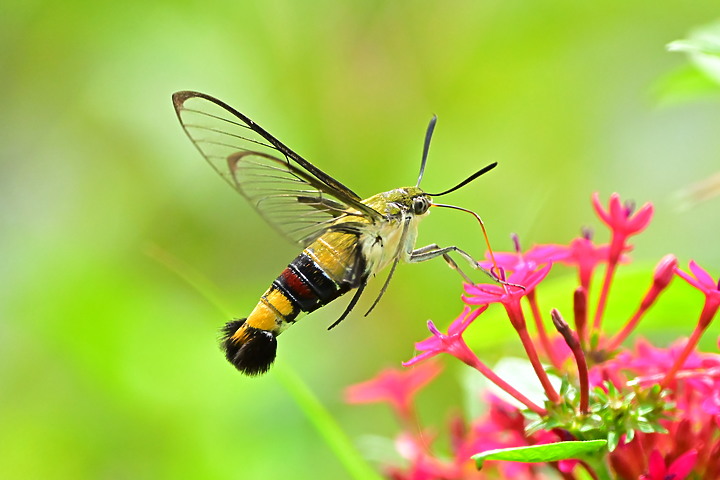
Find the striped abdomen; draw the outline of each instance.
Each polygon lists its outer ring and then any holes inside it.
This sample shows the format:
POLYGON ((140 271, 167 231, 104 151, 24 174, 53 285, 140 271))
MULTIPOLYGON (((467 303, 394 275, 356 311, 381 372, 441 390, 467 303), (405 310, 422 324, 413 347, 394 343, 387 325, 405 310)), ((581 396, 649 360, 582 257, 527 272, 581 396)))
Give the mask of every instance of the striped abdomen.
POLYGON ((276 351, 276 336, 293 323, 301 312, 311 312, 328 303, 360 284, 365 275, 363 259, 358 247, 357 234, 329 232, 317 239, 292 261, 262 296, 252 312, 246 319, 234 320, 224 327, 222 344, 228 359, 240 371, 251 376, 266 372, 274 360, 276 351))

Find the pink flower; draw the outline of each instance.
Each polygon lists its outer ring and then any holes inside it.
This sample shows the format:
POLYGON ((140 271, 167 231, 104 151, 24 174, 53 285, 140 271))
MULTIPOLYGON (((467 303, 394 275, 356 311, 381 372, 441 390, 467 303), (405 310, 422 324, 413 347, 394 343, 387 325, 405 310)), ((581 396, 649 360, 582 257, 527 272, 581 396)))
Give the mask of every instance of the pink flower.
POLYGON ((677 274, 691 285, 699 290, 705 295, 707 304, 714 307, 716 311, 718 306, 720 306, 720 282, 716 282, 711 276, 694 261, 689 261, 689 267, 693 275, 692 276, 679 269, 674 270, 677 274))
POLYGON ((347 387, 345 397, 348 403, 361 403, 388 402, 402 419, 409 419, 412 415, 412 400, 414 395, 440 373, 441 369, 437 364, 428 362, 411 369, 404 370, 388 369, 381 371, 374 379, 347 387))
MULTIPOLYGON (((659 348, 654 346, 644 339, 640 338, 636 341, 635 351, 624 351, 617 355, 616 359, 607 363, 607 365, 617 365, 618 368, 625 368, 632 369, 639 377, 644 377, 664 374, 668 370, 673 366, 686 346, 687 340, 679 340, 674 343, 668 348, 659 348)), ((696 369, 702 367, 702 361, 700 355, 695 352, 686 358, 683 367, 687 369, 696 369)))
POLYGON ((487 260, 480 263, 480 265, 489 270, 494 271, 496 267, 500 268, 504 275, 508 272, 515 273, 522 271, 531 271, 537 269, 537 267, 554 261, 552 254, 555 250, 553 245, 535 245, 526 252, 522 252, 518 236, 513 233, 512 238, 515 248, 515 252, 496 252, 491 255, 490 253, 486 254, 487 260))
POLYGON ((648 202, 633 215, 633 205, 622 205, 618 193, 611 194, 608 210, 603 209, 596 191, 592 197, 593 206, 600 219, 611 228, 612 233, 608 263, 592 328, 591 335, 599 333, 612 279, 623 252, 628 248, 627 240, 630 236, 638 233, 645 229, 652 217, 654 207, 648 202))
POLYGON ((447 335, 442 333, 437 329, 432 321, 428 321, 428 328, 432 334, 431 337, 415 344, 416 349, 422 353, 408 361, 403 363, 403 366, 411 366, 421 361, 435 356, 441 353, 447 353, 454 356, 470 366, 475 366, 478 360, 477 357, 467 345, 462 337, 462 335, 468 326, 482 313, 489 307, 485 305, 471 312, 470 307, 465 307, 460 316, 449 326, 447 335))
POLYGON ((507 272, 515 272, 519 270, 534 270, 539 265, 547 263, 551 260, 548 256, 544 245, 535 246, 526 252, 521 251, 518 237, 513 235, 516 252, 495 252, 492 257, 488 254, 488 260, 480 264, 484 267, 490 269, 496 266, 501 268, 507 272))
POLYGON ((411 366, 426 359, 431 358, 441 353, 447 353, 457 358, 477 370, 492 382, 532 410, 539 414, 544 414, 545 410, 535 404, 492 371, 487 365, 483 363, 467 345, 462 336, 467 327, 483 312, 487 309, 489 305, 485 305, 471 312, 470 307, 465 307, 462 314, 450 325, 447 335, 442 333, 437 329, 432 321, 428 321, 428 327, 433 336, 415 344, 417 350, 421 350, 421 354, 403 363, 403 366, 411 366))
POLYGON ((424 433, 418 436, 414 436, 407 433, 401 433, 396 439, 395 443, 396 449, 400 455, 408 461, 409 465, 406 471, 398 468, 390 468, 389 472, 391 480, 423 480, 450 479, 459 478, 455 465, 444 463, 433 456, 429 451, 429 445, 433 438, 424 433))
POLYGON ((493 284, 483 284, 473 285, 465 284, 465 291, 473 296, 462 296, 466 304, 486 304, 498 302, 503 304, 513 328, 517 331, 529 360, 538 377, 551 403, 558 403, 560 399, 549 379, 540 361, 535 347, 529 335, 521 305, 520 300, 534 289, 546 276, 553 265, 549 263, 538 270, 520 269, 512 273, 508 280, 508 284, 497 285, 493 284), (510 284, 523 286, 515 286, 510 284))
POLYGON ((640 476, 640 480, 684 480, 691 472, 697 460, 697 451, 691 450, 678 457, 668 468, 661 453, 657 450, 653 450, 649 458, 648 473, 640 476))
MULTIPOLYGON (((454 415, 449 431, 450 456, 436 454, 431 447, 433 437, 412 412, 414 393, 438 373, 436 366, 427 374, 414 370, 406 377, 395 371, 385 371, 375 379, 347 390, 350 402, 388 401, 400 415, 403 431, 395 445, 406 466, 384 470, 391 480, 459 480, 499 478, 538 480, 554 473, 559 478, 622 478, 638 480, 679 480, 720 478, 720 354, 698 351, 698 342, 720 307, 720 283, 692 261, 686 273, 677 268, 677 259, 669 254, 658 263, 646 293, 630 304, 624 298, 619 309, 608 309, 614 316, 628 305, 637 305, 620 332, 612 337, 600 328, 614 275, 629 248, 628 238, 646 229, 654 210, 649 203, 635 212, 614 193, 607 208, 600 205, 598 194, 593 194, 593 206, 602 221, 613 230, 610 245, 593 245, 587 232, 567 245, 538 245, 523 253, 516 236, 514 252, 499 253, 483 264, 503 280, 494 284, 464 285, 464 302, 468 305, 443 333, 429 321, 430 337, 415 344, 418 355, 403 364, 410 367, 445 352, 466 363, 534 413, 529 415, 518 406, 493 397, 483 402, 489 406, 480 418, 473 420, 454 415), (541 404, 527 398, 510 384, 516 375, 506 381, 483 363, 483 356, 467 347, 472 334, 487 334, 479 325, 475 331, 467 328, 492 303, 502 304, 521 341, 529 361, 546 395, 541 404), (695 326, 684 309, 677 321, 694 329, 691 336, 661 349, 640 338, 633 347, 623 348, 623 342, 677 275, 704 294, 705 303, 695 326), (543 465, 490 460, 480 472, 475 471, 471 455, 490 449, 535 445, 566 440, 586 440, 606 437, 609 447, 595 453, 591 460, 564 460, 543 465), (574 290, 573 303, 577 336, 554 308, 551 317, 566 350, 570 347, 575 363, 564 360, 549 337, 545 339, 542 311, 552 305, 541 305, 537 297, 543 294, 541 284, 555 261, 577 266, 582 284, 574 290), (551 361, 552 371, 565 379, 558 394, 538 356, 537 341, 551 361), (606 265, 601 291, 589 294, 588 286, 599 265, 606 265), (525 321, 526 310, 532 313, 535 321, 534 340, 525 321), (589 313, 595 314, 592 326, 588 323, 589 313)), ((523 384, 531 380, 523 371, 523 384)))
POLYGON ((664 256, 655 268, 653 279, 655 287, 661 289, 667 287, 672 279, 677 266, 677 259, 673 254, 669 254, 664 256))
POLYGON ((595 245, 590 238, 580 237, 571 241, 568 246, 551 244, 538 246, 533 248, 539 254, 543 254, 548 261, 558 261, 570 265, 577 266, 581 285, 586 289, 589 289, 590 281, 594 271, 598 264, 608 261, 609 255, 609 245, 595 245))
POLYGON ((531 291, 545 278, 552 266, 553 265, 549 263, 538 270, 520 269, 513 272, 507 280, 508 284, 521 285, 523 288, 511 285, 493 284, 481 284, 473 285, 465 284, 465 291, 472 296, 463 296, 463 300, 468 304, 480 304, 501 303, 506 306, 518 303, 522 297, 527 295, 531 291))
POLYGON ((633 214, 633 208, 630 204, 622 205, 620 197, 616 192, 610 196, 609 207, 606 211, 600 202, 597 191, 592 197, 593 207, 600 218, 605 224, 611 228, 614 233, 627 237, 639 233, 647 227, 653 215, 653 207, 649 202, 642 206, 638 211, 633 214))
POLYGON ((717 379, 713 379, 713 381, 708 381, 705 385, 707 390, 706 395, 701 404, 701 408, 705 413, 716 417, 716 421, 720 419, 720 383, 717 379))
POLYGON ((672 383, 678 371, 682 366, 685 360, 696 347, 702 335, 710 324, 720 306, 720 283, 714 281, 710 275, 692 260, 689 265, 694 277, 678 269, 674 269, 678 275, 705 295, 705 301, 697 323, 683 353, 679 357, 676 363, 668 372, 661 385, 662 387, 666 387, 672 383))
MULTIPOLYGON (((475 420, 467 431, 463 432, 465 438, 457 442, 454 451, 455 462, 459 464, 467 462, 471 456, 483 451, 502 448, 518 447, 557 441, 556 435, 543 431, 528 437, 525 432, 526 420, 521 411, 492 394, 486 394, 485 400, 489 407, 488 411, 481 417, 475 420)), ((538 464, 517 462, 500 462, 490 461, 485 468, 496 470, 497 474, 491 476, 487 478, 538 479, 547 478, 537 473, 538 464)))

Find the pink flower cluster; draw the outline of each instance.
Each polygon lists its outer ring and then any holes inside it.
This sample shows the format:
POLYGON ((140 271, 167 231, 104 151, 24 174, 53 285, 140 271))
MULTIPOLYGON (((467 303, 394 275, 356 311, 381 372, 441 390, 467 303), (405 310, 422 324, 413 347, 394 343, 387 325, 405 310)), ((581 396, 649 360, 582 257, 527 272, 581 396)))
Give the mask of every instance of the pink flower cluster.
MULTIPOLYGON (((463 299, 467 306, 444 334, 431 321, 427 323, 431 336, 415 345, 420 354, 403 364, 411 369, 383 371, 374 379, 348 388, 347 400, 352 403, 383 401, 391 405, 400 420, 402 432, 397 436, 396 447, 406 464, 387 468, 387 477, 395 480, 468 479, 511 478, 515 479, 600 478, 651 480, 720 479, 720 354, 698 352, 698 342, 720 307, 720 284, 692 260, 688 272, 679 269, 676 258, 670 254, 659 262, 644 294, 620 331, 612 334, 603 330, 603 320, 618 266, 628 261, 627 253, 633 249, 628 240, 648 227, 654 208, 648 203, 636 211, 613 193, 606 209, 596 193, 591 200, 596 214, 611 231, 610 243, 596 246, 587 232, 567 245, 538 245, 523 253, 515 237, 515 252, 498 252, 481 266, 499 274, 497 284, 466 284, 463 299), (477 419, 452 418, 449 425, 450 455, 437 453, 431 443, 432 434, 421 428, 413 407, 414 395, 441 372, 431 358, 445 353, 472 367, 524 406, 523 410, 495 396, 486 395, 487 412, 477 419), (546 398, 541 405, 529 398, 485 364, 465 341, 470 326, 494 303, 501 304, 517 334, 546 398), (677 275, 705 296, 689 339, 678 340, 667 348, 658 348, 639 338, 631 348, 624 347, 625 341, 677 275), (540 463, 491 461, 479 472, 470 457, 487 450, 593 439, 608 439, 607 447, 594 458, 570 459, 540 463), (577 269, 579 281, 573 295, 572 328, 558 310, 552 310, 550 323, 538 307, 537 291, 553 267, 560 263, 577 269), (597 301, 590 305, 592 281, 601 266, 605 266, 597 301), (557 391, 541 359, 563 380, 563 387, 557 391)), ((687 312, 677 323, 690 326, 693 313, 687 312)))

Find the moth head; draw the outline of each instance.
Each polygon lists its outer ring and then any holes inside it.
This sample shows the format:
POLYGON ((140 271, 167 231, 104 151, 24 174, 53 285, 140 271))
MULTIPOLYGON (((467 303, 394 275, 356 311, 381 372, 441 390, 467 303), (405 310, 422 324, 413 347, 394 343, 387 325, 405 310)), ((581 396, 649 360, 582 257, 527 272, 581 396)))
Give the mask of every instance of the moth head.
POLYGON ((430 196, 418 187, 404 187, 384 193, 385 199, 387 201, 388 213, 393 214, 400 214, 401 212, 407 212, 417 216, 423 215, 427 213, 432 203, 430 196))
POLYGON ((412 201, 411 210, 415 215, 421 215, 425 214, 428 210, 432 203, 429 195, 423 193, 412 197, 412 201))

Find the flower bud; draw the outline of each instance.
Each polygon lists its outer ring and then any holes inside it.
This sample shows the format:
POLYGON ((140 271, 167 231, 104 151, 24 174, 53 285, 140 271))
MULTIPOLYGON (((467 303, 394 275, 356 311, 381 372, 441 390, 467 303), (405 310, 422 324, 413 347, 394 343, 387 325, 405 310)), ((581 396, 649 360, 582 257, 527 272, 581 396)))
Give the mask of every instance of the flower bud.
POLYGON ((669 254, 663 257, 656 267, 654 273, 654 277, 653 277, 655 286, 659 288, 665 288, 671 281, 678 263, 676 258, 673 254, 669 254))

